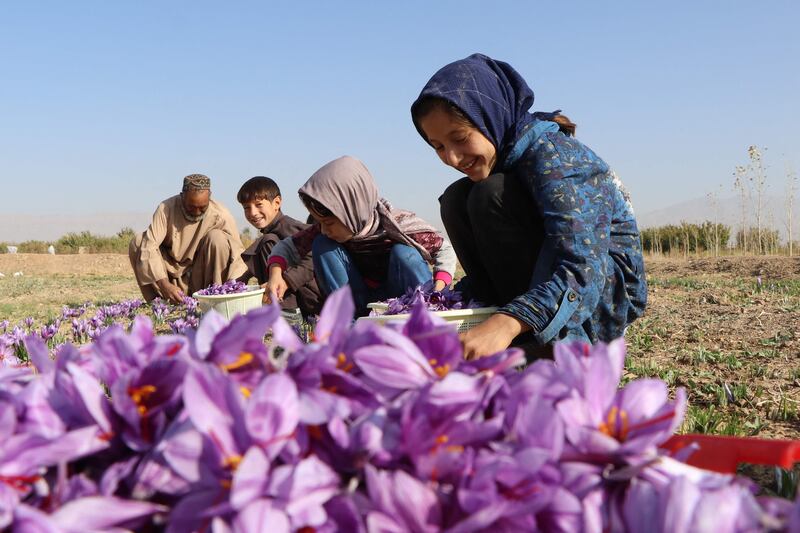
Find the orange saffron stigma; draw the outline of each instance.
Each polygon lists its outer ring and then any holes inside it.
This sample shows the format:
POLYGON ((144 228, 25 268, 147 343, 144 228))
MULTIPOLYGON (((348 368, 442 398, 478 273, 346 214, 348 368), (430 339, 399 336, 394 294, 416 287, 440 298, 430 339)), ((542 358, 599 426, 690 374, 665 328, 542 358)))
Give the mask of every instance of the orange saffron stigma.
POLYGON ((606 422, 601 422, 598 427, 599 431, 616 439, 621 442, 624 442, 627 438, 630 428, 627 412, 615 406, 613 406, 609 411, 606 418, 606 422))
POLYGON ((451 368, 449 364, 438 365, 438 361, 436 358, 432 358, 428 360, 429 365, 430 364, 434 371, 440 379, 445 377, 449 372, 451 368))
POLYGON ((219 365, 221 369, 227 372, 238 370, 246 366, 251 363, 254 359, 254 355, 249 352, 241 352, 237 360, 231 363, 227 364, 223 364, 219 365))
POLYGON ((145 404, 149 396, 156 392, 156 387, 152 385, 144 385, 140 387, 128 387, 128 393, 132 400, 137 406, 137 410, 141 416, 147 415, 148 408, 145 404))
POLYGON ((251 395, 251 390, 248 388, 244 386, 240 386, 240 390, 242 394, 245 398, 249 398, 251 395))
POLYGON ((354 368, 354 364, 348 360, 345 354, 342 352, 337 355, 337 368, 345 372, 350 372, 354 368))
POLYGON ((233 455, 226 457, 223 461, 223 465, 222 463, 223 468, 233 471, 237 469, 243 459, 242 455, 233 455))

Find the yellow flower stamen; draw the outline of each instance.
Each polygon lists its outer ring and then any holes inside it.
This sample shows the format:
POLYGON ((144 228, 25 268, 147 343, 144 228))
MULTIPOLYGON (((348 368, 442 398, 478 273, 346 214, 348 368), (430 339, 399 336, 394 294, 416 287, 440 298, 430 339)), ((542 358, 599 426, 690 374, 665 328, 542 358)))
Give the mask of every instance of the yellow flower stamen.
POLYGON ((242 460, 243 460, 243 456, 239 455, 233 455, 226 457, 223 461, 223 465, 222 463, 223 468, 227 469, 231 471, 235 471, 239 466, 242 460))
POLYGON ((445 377, 449 372, 451 368, 449 364, 444 364, 446 365, 442 365, 434 367, 434 371, 440 379, 445 377))
POLYGON ((346 355, 342 352, 337 355, 337 368, 345 372, 350 372, 354 368, 354 364, 348 360, 346 355))
POLYGON ((249 352, 241 352, 237 360, 231 363, 227 364, 221 364, 219 365, 221 369, 227 372, 234 371, 242 368, 246 366, 251 363, 254 359, 254 355, 249 352))
POLYGON ((137 406, 137 410, 141 416, 147 415, 148 408, 145 404, 149 396, 156 392, 156 387, 152 385, 144 385, 140 387, 129 387, 128 393, 134 403, 137 406))
POLYGON ((606 417, 606 421, 599 424, 598 429, 601 432, 616 439, 621 442, 624 442, 627 438, 630 428, 628 416, 626 411, 622 410, 615 406, 613 406, 609 411, 606 417))

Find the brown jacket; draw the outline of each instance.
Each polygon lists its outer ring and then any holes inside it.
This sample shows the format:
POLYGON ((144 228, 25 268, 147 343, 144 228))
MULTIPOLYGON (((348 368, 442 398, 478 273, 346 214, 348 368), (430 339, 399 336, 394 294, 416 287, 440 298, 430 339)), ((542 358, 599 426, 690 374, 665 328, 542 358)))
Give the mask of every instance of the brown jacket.
MULTIPOLYGON (((285 215, 281 211, 269 226, 261 230, 262 235, 247 248, 241 255, 251 275, 257 278, 259 284, 267 283, 269 275, 267 265, 267 260, 274 246, 281 240, 307 228, 309 225, 285 215)), ((319 314, 321 300, 320 293, 315 280, 312 257, 309 253, 300 264, 284 271, 283 276, 289 288, 284 298, 282 308, 292 310, 299 307, 304 315, 319 314)))

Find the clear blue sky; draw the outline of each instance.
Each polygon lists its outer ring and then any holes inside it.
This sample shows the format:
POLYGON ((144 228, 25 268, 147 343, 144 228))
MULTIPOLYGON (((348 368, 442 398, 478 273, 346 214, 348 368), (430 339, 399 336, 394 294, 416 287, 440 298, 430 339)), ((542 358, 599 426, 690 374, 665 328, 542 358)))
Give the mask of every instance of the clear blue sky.
POLYGON ((132 2, 98 1, 43 2, 18 0, 0 3, 0 213, 152 212, 158 202, 179 190, 182 176, 196 171, 213 177, 213 194, 241 218, 234 194, 242 182, 253 175, 269 175, 281 185, 289 214, 304 217, 295 191, 315 169, 343 153, 361 158, 373 173, 384 197, 439 224, 436 197, 458 174, 442 165, 409 121, 409 106, 429 77, 442 65, 478 51, 509 62, 524 76, 536 94, 534 111, 560 108, 578 124, 578 137, 610 163, 631 190, 637 211, 644 212, 703 195, 722 186, 733 196, 733 166, 746 163, 748 145, 766 146, 770 188, 776 194, 784 189, 784 160, 800 170, 800 12, 798 1, 634 2, 375 1, 365 2, 132 2))

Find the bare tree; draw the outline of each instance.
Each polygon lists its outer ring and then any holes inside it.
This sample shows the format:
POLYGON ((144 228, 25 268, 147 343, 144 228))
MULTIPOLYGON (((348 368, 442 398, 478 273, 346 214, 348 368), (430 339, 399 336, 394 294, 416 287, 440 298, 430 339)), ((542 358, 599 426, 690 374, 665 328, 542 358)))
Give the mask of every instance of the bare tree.
POLYGON ((794 199, 797 191, 798 181, 796 173, 788 161, 785 163, 786 175, 786 181, 787 192, 785 201, 786 207, 786 223, 788 239, 788 252, 790 257, 793 256, 793 213, 794 199))
POLYGON ((720 249, 719 222, 719 195, 723 189, 721 184, 718 191, 708 193, 707 196, 709 204, 713 213, 713 226, 705 226, 707 230, 713 230, 713 236, 709 232, 706 236, 706 241, 713 249, 713 254, 715 257, 719 256, 720 249))
POLYGON ((734 185, 739 194, 740 220, 740 228, 743 236, 742 249, 743 253, 747 254, 748 248, 747 235, 748 231, 749 221, 747 208, 749 203, 750 191, 748 183, 748 176, 749 172, 747 166, 735 166, 734 177, 735 175, 734 185))
POLYGON ((763 226, 762 222, 763 214, 763 201, 766 188, 766 173, 761 152, 756 145, 751 145, 748 149, 748 155, 750 159, 750 163, 749 167, 751 174, 751 180, 754 184, 755 196, 755 211, 758 241, 758 246, 755 253, 760 254, 764 252, 762 245, 762 234, 763 226))

